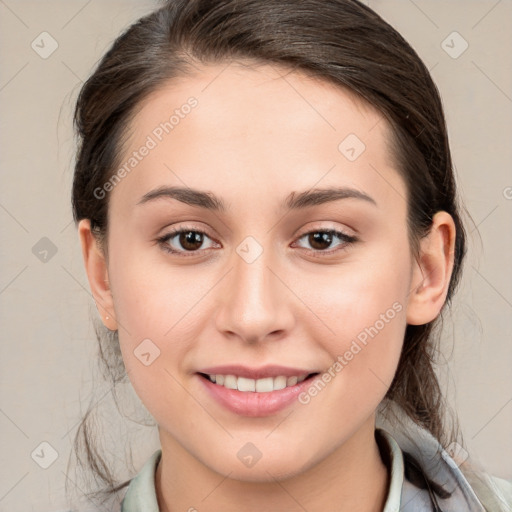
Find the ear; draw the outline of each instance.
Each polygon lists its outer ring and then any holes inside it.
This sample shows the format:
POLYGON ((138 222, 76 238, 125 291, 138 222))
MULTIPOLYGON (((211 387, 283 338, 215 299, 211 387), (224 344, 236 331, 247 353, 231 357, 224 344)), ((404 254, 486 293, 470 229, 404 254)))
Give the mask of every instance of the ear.
POLYGON ((452 216, 444 211, 439 211, 434 215, 432 224, 429 234, 420 240, 420 253, 414 262, 412 271, 411 288, 406 314, 407 323, 413 325, 423 325, 435 319, 438 315, 445 301, 453 268, 456 229, 452 216))
POLYGON ((109 282, 107 265, 104 254, 91 230, 89 219, 84 219, 79 222, 78 229, 84 263, 92 294, 101 317, 104 324, 109 330, 117 330, 117 322, 115 316, 113 300, 109 282))

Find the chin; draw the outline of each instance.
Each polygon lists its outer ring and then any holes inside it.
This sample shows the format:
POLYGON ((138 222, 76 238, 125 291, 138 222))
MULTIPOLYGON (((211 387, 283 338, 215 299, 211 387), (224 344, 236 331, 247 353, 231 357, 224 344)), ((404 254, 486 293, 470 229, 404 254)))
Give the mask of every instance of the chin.
POLYGON ((308 463, 303 461, 298 461, 296 452, 288 454, 280 454, 273 451, 272 458, 265 458, 264 454, 251 466, 247 466, 236 457, 236 463, 232 463, 231 459, 223 461, 219 464, 219 459, 216 459, 213 465, 208 464, 208 461, 202 461, 212 470, 224 476, 229 475, 230 479, 243 482, 260 483, 274 482, 276 480, 284 480, 295 477, 305 471, 314 464, 312 462, 308 463))

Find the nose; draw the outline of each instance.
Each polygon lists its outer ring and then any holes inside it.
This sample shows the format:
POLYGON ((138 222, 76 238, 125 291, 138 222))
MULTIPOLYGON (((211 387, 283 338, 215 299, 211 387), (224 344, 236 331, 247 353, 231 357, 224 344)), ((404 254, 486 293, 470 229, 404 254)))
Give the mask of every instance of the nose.
MULTIPOLYGON (((265 247, 262 253, 253 261, 242 251, 233 253, 231 270, 223 281, 219 291, 220 303, 216 316, 216 328, 227 337, 251 344, 257 343, 271 339, 275 340, 284 337, 292 328, 294 322, 293 305, 293 293, 286 285, 286 274, 271 253, 271 250, 265 247)), ((255 250, 253 245, 248 252, 255 250)))

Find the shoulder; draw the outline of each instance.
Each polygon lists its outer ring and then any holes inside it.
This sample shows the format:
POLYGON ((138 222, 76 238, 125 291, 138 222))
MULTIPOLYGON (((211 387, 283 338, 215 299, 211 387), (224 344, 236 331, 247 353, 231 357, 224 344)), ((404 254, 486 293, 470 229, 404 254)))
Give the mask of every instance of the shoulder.
POLYGON ((121 512, 157 512, 159 511, 156 493, 155 482, 155 475, 158 464, 161 458, 162 452, 160 448, 148 459, 140 471, 131 481, 121 504, 121 512))
POLYGON ((478 462, 472 459, 464 449, 461 454, 449 447, 445 449, 431 433, 416 424, 404 415, 399 415, 399 422, 392 422, 381 416, 378 422, 380 428, 384 427, 396 441, 404 457, 404 491, 409 484, 426 488, 433 491, 432 501, 439 501, 439 509, 460 510, 475 512, 512 512, 512 482, 487 474, 478 462))
POLYGON ((506 480, 486 473, 480 470, 476 470, 470 466, 466 467, 464 464, 459 467, 480 501, 487 511, 498 512, 508 512, 512 511, 512 482, 506 480))

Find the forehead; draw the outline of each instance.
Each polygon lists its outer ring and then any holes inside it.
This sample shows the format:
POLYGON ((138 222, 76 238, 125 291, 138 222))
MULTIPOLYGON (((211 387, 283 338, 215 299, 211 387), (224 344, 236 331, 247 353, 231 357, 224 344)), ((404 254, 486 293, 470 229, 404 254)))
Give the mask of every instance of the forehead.
POLYGON ((389 194, 383 187, 382 173, 395 174, 387 177, 400 188, 399 178, 391 167, 387 140, 388 124, 377 110, 350 91, 306 74, 272 65, 251 66, 240 61, 200 67, 193 75, 173 79, 148 96, 140 105, 130 124, 129 137, 120 156, 121 165, 131 162, 122 181, 112 192, 111 201, 121 201, 135 204, 145 192, 163 184, 222 191, 219 195, 235 198, 242 191, 255 193, 262 187, 281 196, 288 194, 291 189, 304 190, 313 186, 348 185, 389 194), (144 157, 132 155, 145 146, 144 157))

